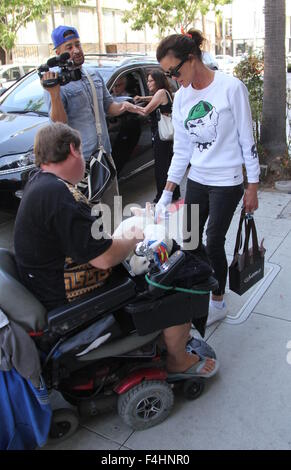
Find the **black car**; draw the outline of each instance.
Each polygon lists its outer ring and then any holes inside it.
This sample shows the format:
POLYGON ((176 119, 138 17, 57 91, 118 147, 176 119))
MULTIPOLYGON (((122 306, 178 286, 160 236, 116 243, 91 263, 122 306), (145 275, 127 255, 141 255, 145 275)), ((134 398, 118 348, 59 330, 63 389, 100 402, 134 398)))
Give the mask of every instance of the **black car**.
MULTIPOLYGON (((39 128, 47 124, 49 120, 47 108, 43 96, 43 89, 36 71, 32 71, 7 90, 0 98, 0 190, 15 191, 21 188, 27 179, 28 174, 34 166, 33 142, 39 128)), ((120 180, 125 179, 146 168, 153 164, 150 118, 129 113, 125 113, 118 117, 109 117, 107 121, 112 148, 112 154, 115 161, 120 180)), ((152 69, 160 67, 155 59, 147 56, 105 56, 93 54, 86 56, 85 65, 95 66, 104 79, 110 92, 113 93, 113 87, 119 78, 126 77, 127 81, 126 96, 120 96, 113 99, 117 100, 131 100, 136 95, 144 96, 149 94, 146 82, 147 73, 152 69)), ((171 84, 173 91, 177 91, 177 83, 172 79, 171 84)))

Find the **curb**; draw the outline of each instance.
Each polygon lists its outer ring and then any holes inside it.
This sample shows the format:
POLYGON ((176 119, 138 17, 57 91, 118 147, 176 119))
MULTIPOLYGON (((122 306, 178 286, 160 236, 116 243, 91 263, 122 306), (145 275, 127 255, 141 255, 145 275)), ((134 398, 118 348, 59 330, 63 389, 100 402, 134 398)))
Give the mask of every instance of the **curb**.
POLYGON ((284 192, 290 194, 291 194, 291 180, 287 180, 285 181, 279 181, 275 182, 275 189, 280 192, 284 192))

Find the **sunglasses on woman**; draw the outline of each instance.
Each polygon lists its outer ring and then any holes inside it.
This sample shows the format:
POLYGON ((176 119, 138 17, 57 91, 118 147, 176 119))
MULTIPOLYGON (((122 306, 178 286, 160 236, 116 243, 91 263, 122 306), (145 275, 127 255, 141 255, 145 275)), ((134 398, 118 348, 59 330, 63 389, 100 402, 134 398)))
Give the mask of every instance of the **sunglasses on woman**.
POLYGON ((170 78, 174 77, 178 78, 179 77, 181 73, 179 71, 183 64, 189 60, 189 57, 183 59, 176 67, 169 70, 170 71, 165 72, 165 75, 170 78))

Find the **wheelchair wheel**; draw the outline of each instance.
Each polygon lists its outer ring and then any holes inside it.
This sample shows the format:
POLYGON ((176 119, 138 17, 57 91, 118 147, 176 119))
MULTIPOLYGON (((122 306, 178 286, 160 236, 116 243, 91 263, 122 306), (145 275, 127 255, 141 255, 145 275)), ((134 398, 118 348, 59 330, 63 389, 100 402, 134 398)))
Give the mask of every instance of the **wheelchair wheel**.
POLYGON ((170 412, 174 402, 174 396, 170 385, 163 381, 146 381, 129 390, 129 391, 119 396, 118 401, 118 412, 122 419, 132 428, 136 430, 140 430, 147 429, 160 423, 166 419, 170 412))
POLYGON ((202 393, 204 389, 205 385, 205 383, 203 379, 199 378, 194 378, 196 379, 189 379, 184 382, 183 387, 183 394, 186 399, 190 400, 194 400, 198 398, 202 393))
POLYGON ((71 409, 62 408, 53 411, 51 426, 48 439, 48 444, 55 444, 63 441, 75 433, 79 425, 79 419, 77 414, 71 409))

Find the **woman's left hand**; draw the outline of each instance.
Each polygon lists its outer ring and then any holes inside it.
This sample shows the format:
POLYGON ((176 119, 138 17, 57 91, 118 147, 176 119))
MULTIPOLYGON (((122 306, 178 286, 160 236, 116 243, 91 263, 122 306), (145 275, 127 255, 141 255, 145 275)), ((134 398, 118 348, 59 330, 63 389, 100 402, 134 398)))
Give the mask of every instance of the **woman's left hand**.
POLYGON ((244 208, 246 213, 251 213, 255 211, 258 207, 258 199, 257 195, 258 183, 249 183, 244 195, 243 202, 244 208))

